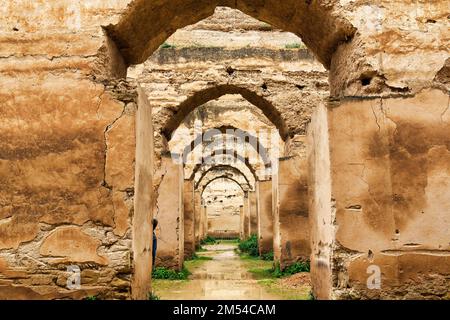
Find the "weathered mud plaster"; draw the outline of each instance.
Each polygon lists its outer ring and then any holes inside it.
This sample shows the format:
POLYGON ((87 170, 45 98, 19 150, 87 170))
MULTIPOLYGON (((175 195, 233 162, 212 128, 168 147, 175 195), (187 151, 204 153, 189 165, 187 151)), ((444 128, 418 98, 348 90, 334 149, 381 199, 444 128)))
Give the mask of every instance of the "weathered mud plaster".
POLYGON ((331 297, 332 259, 332 253, 335 234, 335 214, 334 201, 331 194, 331 182, 329 132, 328 126, 327 108, 323 105, 319 105, 314 112, 312 117, 312 121, 308 128, 307 143, 308 165, 309 169, 308 182, 309 206, 311 241, 311 277, 314 296, 318 299, 328 299, 331 297))
POLYGON ((259 229, 258 238, 260 254, 267 253, 273 251, 273 225, 272 202, 272 181, 271 180, 267 181, 257 181, 257 188, 258 210, 259 214, 258 219, 258 225, 259 229))
MULTIPOLYGON (((103 292, 105 298, 128 298, 130 294, 131 263, 131 227, 124 228, 125 207, 129 208, 131 218, 133 203, 133 165, 126 165, 121 169, 131 172, 129 187, 106 185, 106 148, 114 145, 114 135, 133 137, 133 133, 121 135, 111 127, 106 143, 105 130, 113 124, 134 132, 124 113, 122 121, 115 121, 136 102, 136 92, 124 81, 109 81, 113 78, 124 78, 126 66, 131 62, 144 61, 178 26, 195 22, 211 13, 216 5, 229 5, 286 30, 302 35, 305 42, 331 72, 330 79, 332 96, 366 97, 371 96, 410 95, 410 99, 423 88, 445 85, 445 65, 448 60, 448 7, 445 1, 418 2, 409 0, 381 1, 374 5, 363 1, 285 1, 280 6, 280 1, 191 1, 178 5, 173 1, 64 1, 28 1, 4 0, 2 4, 2 17, 0 24, 0 95, 1 107, 0 178, 1 226, 0 253, 3 287, 0 292, 8 297, 27 298, 79 298, 103 292), (53 265, 38 252, 43 239, 63 225, 80 228, 83 233, 102 242, 97 252, 108 259, 108 266, 81 265, 85 285, 81 291, 69 292, 65 289, 67 274, 64 267, 53 265), (106 38, 102 26, 108 26, 113 39, 106 38)), ((440 112, 432 111, 429 119, 425 110, 420 109, 420 123, 413 122, 414 112, 396 112, 395 118, 400 136, 390 135, 392 146, 402 146, 389 151, 389 161, 383 160, 380 165, 392 162, 388 177, 392 180, 393 204, 396 224, 401 238, 411 233, 408 229, 420 220, 410 208, 427 206, 423 217, 433 216, 422 225, 417 242, 405 241, 405 247, 412 248, 415 242, 425 246, 395 257, 403 267, 402 286, 411 281, 406 297, 433 290, 425 284, 439 288, 434 280, 424 279, 448 264, 441 264, 445 251, 435 256, 434 250, 447 247, 438 243, 448 223, 436 212, 448 212, 445 206, 448 188, 439 188, 435 184, 446 186, 445 165, 444 139, 433 128, 441 128, 448 115, 448 101, 440 112), (427 152, 412 152, 407 139, 410 135, 425 143, 427 152), (416 170, 421 155, 426 172, 413 177, 403 172, 407 165, 416 170), (417 192, 405 187, 403 181, 416 181, 421 190, 417 192), (420 280, 417 273, 404 272, 409 267, 424 271, 420 280), (405 122, 419 129, 406 133, 405 122), (429 259, 431 267, 425 269, 426 263, 418 264, 424 259, 429 259), (407 212, 407 217, 401 217, 400 211, 407 212)), ((363 124, 355 119, 362 109, 372 107, 366 105, 349 118, 356 129, 351 136, 356 137, 363 124)), ((364 270, 349 265, 350 284, 356 286, 357 273, 362 276, 364 270)), ((359 204, 350 202, 348 212, 339 207, 341 217, 359 210, 359 204)), ((337 139, 335 150, 356 145, 343 139, 337 139)), ((388 250, 383 254, 390 257, 401 250, 393 246, 376 250, 388 250)), ((331 191, 318 206, 330 206, 331 191)), ((449 95, 432 92, 437 98, 449 95)), ((327 229, 334 219, 326 218, 327 229)), ((393 231, 382 224, 386 234, 393 231)), ((127 150, 122 150, 123 157, 129 157, 127 150)))
MULTIPOLYGON (((329 138, 323 135, 320 144, 329 145, 329 165, 316 158, 313 164, 316 172, 320 169, 325 176, 328 172, 329 177, 320 182, 325 190, 330 190, 331 198, 324 194, 316 194, 314 202, 324 203, 330 199, 335 201, 334 209, 329 205, 320 209, 317 205, 313 206, 315 220, 314 224, 321 224, 319 215, 324 214, 329 227, 322 229, 323 238, 313 242, 313 256, 316 275, 320 273, 318 254, 325 258, 322 267, 332 278, 331 288, 318 292, 319 297, 344 299, 353 298, 444 298, 448 296, 450 267, 449 260, 449 243, 450 233, 448 217, 450 163, 449 153, 450 121, 447 113, 449 102, 448 94, 436 89, 429 89, 409 98, 390 98, 365 101, 346 101, 333 108, 322 108, 321 120, 327 117, 329 138), (381 269, 381 288, 368 290, 367 279, 371 274, 363 274, 372 265, 381 269), (320 246, 328 246, 319 252, 320 246)), ((315 175, 312 183, 318 186, 320 175, 315 175)))
POLYGON ((274 207, 274 261, 279 264, 282 269, 298 261, 305 261, 310 259, 310 231, 308 207, 309 206, 308 189, 307 181, 308 177, 307 159, 297 156, 295 157, 280 159, 279 164, 278 176, 276 180, 278 184, 277 193, 277 203, 274 207), (276 231, 279 234, 275 235, 276 231))
POLYGON ((185 180, 184 183, 184 236, 184 251, 185 259, 192 257, 193 253, 195 253, 195 227, 194 204, 194 184, 193 180, 185 180))
POLYGON ((162 157, 162 180, 158 190, 158 195, 155 216, 159 220, 158 229, 158 250, 157 254, 156 265, 174 269, 181 270, 184 259, 184 201, 184 182, 182 165, 175 163, 171 158, 162 157))
POLYGON ((204 202, 208 205, 207 211, 208 221, 208 234, 214 238, 225 239, 239 238, 240 234, 240 207, 243 203, 244 192, 240 186, 235 182, 226 178, 225 178, 212 181, 205 189, 203 193, 204 202))
POLYGON ((202 231, 201 233, 202 239, 205 239, 207 237, 208 233, 208 220, 207 211, 207 207, 206 205, 202 205, 201 216, 201 224, 202 222, 201 231, 202 231))
POLYGON ((132 75, 145 89, 153 106, 157 111, 154 121, 156 131, 169 141, 176 130, 190 113, 197 108, 210 103, 217 99, 230 95, 240 95, 246 104, 254 105, 275 127, 284 141, 296 134, 304 134, 306 126, 314 106, 327 97, 329 90, 326 70, 309 53, 306 49, 297 49, 305 53, 297 59, 279 62, 269 57, 260 56, 248 57, 247 53, 235 53, 241 56, 219 58, 228 51, 224 49, 218 49, 214 62, 208 61, 200 61, 194 47, 174 51, 166 49, 162 49, 157 53, 161 56, 174 55, 181 61, 166 62, 157 60, 153 57, 144 64, 143 70, 139 69, 134 70, 132 75))
POLYGON ((194 227, 195 241, 196 248, 197 247, 199 246, 202 239, 201 236, 201 214, 202 198, 202 194, 200 190, 194 190, 194 219, 195 223, 194 227))
POLYGON ((253 235, 257 235, 258 233, 258 214, 257 199, 257 195, 256 190, 253 192, 249 192, 249 197, 250 217, 250 234, 253 235))
POLYGON ((142 300, 148 299, 148 292, 151 292, 151 274, 148 270, 152 270, 152 248, 153 244, 152 229, 152 210, 154 206, 155 199, 153 188, 154 155, 153 140, 152 110, 142 89, 138 87, 139 98, 136 119, 136 149, 134 213, 132 223, 133 240, 132 244, 133 262, 132 288, 131 286, 132 298, 142 300))
POLYGON ((244 195, 243 215, 243 223, 244 231, 243 229, 244 234, 244 238, 246 238, 250 237, 250 204, 249 195, 247 191, 244 195))
POLYGON ((239 233, 239 237, 241 240, 245 240, 246 239, 245 232, 245 216, 244 205, 241 205, 239 209, 240 217, 240 224, 239 233))

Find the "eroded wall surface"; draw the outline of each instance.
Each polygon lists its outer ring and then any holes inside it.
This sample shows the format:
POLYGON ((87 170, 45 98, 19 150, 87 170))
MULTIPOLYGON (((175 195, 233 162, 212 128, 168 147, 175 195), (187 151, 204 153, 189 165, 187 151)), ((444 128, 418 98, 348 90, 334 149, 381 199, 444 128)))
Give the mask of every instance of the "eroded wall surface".
MULTIPOLYGON (((212 14, 216 5, 230 5, 283 29, 303 35, 304 41, 324 65, 330 68, 331 93, 333 97, 381 98, 396 95, 416 99, 423 88, 435 87, 448 91, 448 4, 444 1, 383 0, 373 4, 343 0, 306 2, 265 0, 213 1, 171 1, 88 1, 76 2, 65 0, 46 1, 4 0, 1 7, 0 34, 1 105, 0 188, 0 261, 2 293, 19 298, 78 298, 104 291, 106 297, 125 298, 130 296, 130 279, 133 272, 129 257, 131 248, 130 222, 134 193, 134 119, 136 91, 124 81, 109 81, 116 77, 124 77, 126 64, 144 62, 176 28, 193 23, 212 14), (68 291, 66 265, 75 263, 82 268, 82 291, 68 291), (55 237, 62 237, 73 249, 82 246, 90 250, 67 252, 53 242, 55 237), (113 40, 106 42, 103 27, 108 25, 113 40), (147 14, 144 19, 138 19, 141 12, 147 14)), ((396 206, 404 206, 407 218, 397 219, 399 238, 408 240, 410 227, 420 219, 408 207, 423 208, 427 219, 418 233, 418 247, 407 254, 389 251, 391 259, 401 261, 402 269, 401 286, 409 280, 420 293, 418 273, 408 271, 410 266, 427 274, 446 274, 441 261, 446 258, 446 246, 438 244, 449 223, 435 212, 446 212, 446 178, 439 182, 439 174, 447 172, 441 160, 446 150, 433 147, 417 151, 409 151, 405 161, 393 155, 388 176, 396 176, 386 186, 391 187, 396 206), (415 169, 420 155, 426 165, 426 186, 423 174, 413 176, 402 171, 405 165, 415 169), (420 190, 404 192, 403 182, 417 180, 420 190), (442 223, 434 227, 431 216, 442 223), (425 258, 432 262, 426 268, 425 258)), ((445 138, 430 129, 439 127, 446 132, 442 124, 448 113, 432 111, 430 121, 423 110, 419 111, 420 124, 403 110, 395 119, 418 128, 400 137, 392 133, 382 136, 396 139, 391 146, 404 146, 406 137, 442 145, 445 138)), ((370 106, 365 104, 350 118, 355 129, 353 137, 364 131, 354 117, 364 117, 370 106)), ((353 266, 350 271, 352 281, 365 272, 353 266)), ((345 148, 349 144, 337 135, 334 139, 345 148)), ((385 235, 392 233, 392 226, 384 230, 385 224, 379 224, 385 235)), ((264 96, 263 83, 256 83, 262 89, 256 95, 264 96)), ((432 92, 438 102, 444 94, 432 92)), ((341 217, 348 213, 339 203, 341 217)), ((358 203, 350 212, 359 211, 358 203)))
POLYGON ((208 231, 208 235, 217 238, 238 238, 240 229, 240 207, 243 203, 244 192, 240 186, 233 181, 226 178, 222 178, 211 182, 203 191, 203 197, 204 201, 207 206, 208 231))
POLYGON ((258 235, 258 214, 257 199, 257 195, 256 190, 253 192, 249 192, 249 199, 250 205, 249 203, 250 209, 250 234, 258 235))
POLYGON ((260 254, 268 253, 273 251, 273 225, 272 202, 272 181, 270 180, 268 181, 261 181, 257 182, 258 204, 258 208, 259 214, 258 219, 259 231, 258 238, 260 254))
POLYGON ((191 257, 195 251, 195 227, 194 204, 194 180, 184 180, 184 197, 183 201, 184 205, 184 250, 185 258, 191 257))
MULTIPOLYGON (((448 112, 449 99, 448 94, 436 89, 427 89, 412 97, 374 99, 369 101, 348 101, 322 112, 322 117, 326 115, 328 123, 330 164, 325 164, 316 158, 317 170, 329 171, 330 177, 322 187, 331 189, 331 197, 336 202, 331 206, 322 210, 331 210, 332 227, 328 228, 327 241, 321 240, 321 245, 326 246, 325 251, 331 253, 324 262, 326 270, 331 270, 332 284, 331 290, 324 297, 341 298, 399 298, 403 299, 448 298, 450 265, 449 260, 449 246, 450 230, 448 205, 450 197, 449 144, 450 119, 448 112), (379 282, 372 277, 379 275, 379 282)), ((315 201, 328 201, 325 193, 315 201)), ((316 264, 316 269, 320 269, 320 264, 316 264)), ((315 243, 316 251, 320 244, 315 243)))
POLYGON ((278 226, 274 229, 274 233, 279 232, 277 236, 274 235, 274 260, 279 263, 282 269, 298 261, 306 261, 310 260, 310 235, 308 185, 308 169, 305 157, 296 156, 295 157, 280 159, 277 182, 278 184, 278 202, 274 212, 274 225, 278 226))
POLYGON ((156 261, 157 266, 181 270, 184 259, 184 244, 185 240, 184 235, 184 182, 182 165, 173 162, 171 158, 163 158, 162 161, 161 173, 162 179, 158 189, 158 194, 156 206, 156 211, 153 215, 158 221, 158 232, 156 233, 158 242, 156 261))

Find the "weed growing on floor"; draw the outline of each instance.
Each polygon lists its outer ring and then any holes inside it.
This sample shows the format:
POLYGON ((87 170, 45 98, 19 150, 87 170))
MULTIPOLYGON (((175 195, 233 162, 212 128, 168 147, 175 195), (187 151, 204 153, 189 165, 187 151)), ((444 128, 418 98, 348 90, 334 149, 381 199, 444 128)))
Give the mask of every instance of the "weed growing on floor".
POLYGON ((160 300, 160 297, 153 292, 149 292, 148 295, 148 300, 160 300))
POLYGON ((281 270, 279 263, 276 264, 272 270, 272 273, 274 277, 279 278, 284 277, 303 272, 310 272, 310 263, 311 262, 308 261, 304 262, 297 262, 287 267, 283 270, 281 270))
POLYGON ((201 245, 213 245, 217 243, 217 240, 213 237, 209 236, 208 235, 205 239, 201 240, 201 245))
POLYGON ((246 253, 251 256, 255 257, 259 256, 258 240, 256 235, 252 235, 247 239, 239 242, 239 246, 238 244, 239 249, 242 253, 246 253))
POLYGON ((187 268, 183 265, 183 267, 181 271, 177 271, 163 267, 154 268, 156 269, 152 272, 152 278, 154 279, 175 280, 186 280, 190 274, 191 274, 187 268))
POLYGON ((97 296, 89 296, 84 299, 84 300, 93 301, 99 300, 97 296))

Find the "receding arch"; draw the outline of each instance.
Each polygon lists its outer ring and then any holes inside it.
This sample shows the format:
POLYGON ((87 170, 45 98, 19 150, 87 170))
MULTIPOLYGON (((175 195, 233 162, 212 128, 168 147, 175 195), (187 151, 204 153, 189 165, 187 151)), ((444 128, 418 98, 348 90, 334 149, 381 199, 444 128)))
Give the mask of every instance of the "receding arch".
POLYGON ((206 164, 202 165, 198 170, 192 172, 191 177, 192 175, 192 180, 195 182, 199 181, 201 176, 206 172, 214 167, 221 166, 226 166, 235 168, 243 173, 247 180, 248 181, 253 185, 255 185, 258 180, 258 179, 254 174, 247 166, 240 162, 235 162, 237 163, 224 163, 206 164))
POLYGON ((247 179, 247 177, 238 169, 234 167, 226 165, 219 165, 211 168, 204 172, 194 186, 195 189, 200 189, 204 188, 206 182, 209 181, 215 177, 222 176, 232 178, 238 182, 243 188, 248 189, 244 191, 254 190, 254 188, 247 179))
POLYGON ((233 126, 223 126, 210 129, 212 130, 217 131, 217 135, 214 131, 212 136, 207 136, 210 130, 207 131, 200 134, 185 147, 182 154, 183 160, 185 164, 190 153, 194 151, 196 147, 203 143, 206 139, 215 137, 220 134, 224 135, 229 134, 232 130, 232 135, 241 140, 242 144, 243 143, 249 144, 260 156, 262 160, 265 165, 269 165, 271 162, 270 157, 264 145, 260 141, 259 137, 253 135, 247 131, 237 128, 233 126))
POLYGON ((280 137, 285 141, 289 136, 289 131, 279 111, 271 102, 255 92, 245 88, 231 84, 222 84, 197 91, 181 103, 178 107, 176 113, 166 121, 161 128, 161 132, 169 142, 170 141, 173 133, 180 125, 187 115, 198 107, 212 100, 216 100, 225 95, 232 94, 238 94, 240 95, 249 102, 260 109, 263 113, 275 126, 278 129, 280 137))
POLYGON ((194 185, 200 181, 205 174, 214 169, 218 167, 222 170, 227 169, 234 170, 234 169, 238 171, 245 177, 248 184, 254 187, 258 179, 254 175, 250 169, 246 166, 240 163, 227 164, 225 163, 220 163, 216 164, 206 164, 200 167, 197 171, 193 172, 192 177, 193 182, 194 180, 194 185))
MULTIPOLYGON (((257 169, 252 165, 248 159, 241 156, 237 154, 236 150, 229 150, 221 149, 222 154, 214 154, 214 153, 202 158, 199 163, 196 164, 192 170, 192 174, 190 175, 188 179, 194 178, 196 172, 200 170, 203 167, 208 165, 213 167, 220 165, 231 165, 226 163, 219 163, 216 161, 216 157, 221 157, 221 159, 217 159, 223 162, 223 156, 228 156, 232 155, 234 159, 239 161, 245 165, 248 168, 255 180, 259 180, 258 179, 257 169)), ((217 152, 218 150, 213 151, 217 152)))
POLYGON ((241 188, 241 189, 244 193, 244 195, 246 191, 247 192, 239 182, 232 178, 225 176, 217 176, 219 177, 214 177, 214 178, 208 181, 207 182, 203 187, 201 191, 202 198, 205 191, 208 186, 209 185, 215 181, 216 181, 220 179, 225 179, 233 182, 241 188))
POLYGON ((114 41, 128 65, 142 63, 168 38, 177 30, 200 21, 212 15, 217 6, 224 6, 240 10, 244 13, 285 31, 291 32, 302 38, 302 40, 324 65, 326 68, 330 68, 332 56, 339 44, 343 43, 353 36, 356 31, 350 22, 343 17, 338 5, 325 0, 306 1, 292 0, 210 0, 186 0, 182 1, 166 0, 134 0, 129 4, 127 9, 117 24, 106 27, 107 32, 114 41))

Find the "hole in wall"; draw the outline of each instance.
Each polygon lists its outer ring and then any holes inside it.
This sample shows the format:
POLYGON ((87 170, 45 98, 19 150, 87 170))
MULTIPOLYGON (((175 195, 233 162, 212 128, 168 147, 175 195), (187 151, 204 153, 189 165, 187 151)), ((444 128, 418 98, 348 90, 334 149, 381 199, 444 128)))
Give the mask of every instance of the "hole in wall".
POLYGON ((363 87, 364 86, 369 86, 371 83, 373 78, 371 77, 364 77, 360 80, 363 87))
POLYGON ((230 66, 229 65, 226 69, 226 71, 230 76, 234 74, 236 70, 230 66))

